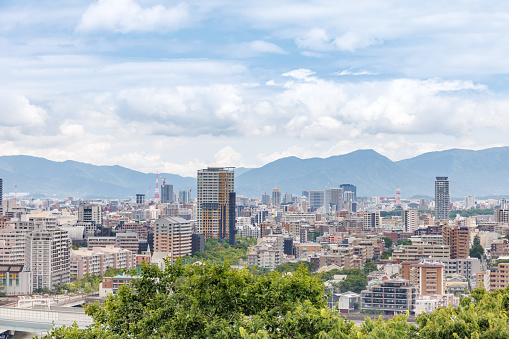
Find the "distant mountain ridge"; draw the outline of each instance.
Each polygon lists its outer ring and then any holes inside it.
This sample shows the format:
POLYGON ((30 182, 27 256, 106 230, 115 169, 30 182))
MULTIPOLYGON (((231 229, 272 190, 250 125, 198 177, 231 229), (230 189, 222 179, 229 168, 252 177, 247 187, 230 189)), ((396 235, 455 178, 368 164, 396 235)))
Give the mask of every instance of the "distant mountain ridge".
MULTIPOLYGON (((112 166, 99 166, 73 161, 55 162, 42 158, 20 155, 15 156, 0 156, 0 177, 4 177, 4 195, 14 191, 14 184, 18 185, 18 192, 28 192, 35 195, 39 194, 60 197, 69 196, 93 198, 112 198, 133 196, 138 193, 144 194, 149 193, 149 197, 154 195, 156 174, 147 174, 116 165, 112 166)), ((191 188, 194 190, 196 185, 196 179, 191 177, 183 177, 178 175, 166 173, 160 173, 160 177, 166 179, 167 184, 174 184, 174 192, 191 188)), ((161 178, 158 184, 162 184, 161 178)))
MULTIPOLYGON (((282 158, 258 168, 241 168, 237 170, 235 180, 235 189, 238 195, 259 198, 265 191, 270 195, 273 188, 279 188, 282 192, 300 195, 304 190, 337 187, 341 184, 348 183, 357 185, 357 196, 395 196, 396 186, 400 187, 403 198, 418 195, 434 196, 434 181, 436 176, 449 176, 451 196, 460 197, 469 195, 480 196, 492 196, 509 195, 509 147, 499 147, 477 151, 457 149, 426 153, 412 158, 394 162, 373 150, 358 150, 344 155, 332 156, 328 158, 316 158, 302 159, 295 157, 282 158)), ((138 193, 144 194, 149 190, 149 198, 154 195, 155 173, 147 174, 119 166, 99 166, 73 161, 56 162, 41 158, 20 155, 18 156, 0 156, 0 177, 4 177, 4 195, 14 190, 14 184, 18 185, 18 191, 62 197, 66 196, 111 198, 133 196, 138 193)), ((168 173, 162 173, 167 183, 174 185, 174 192, 191 188, 194 196, 196 189, 196 179, 168 173)))

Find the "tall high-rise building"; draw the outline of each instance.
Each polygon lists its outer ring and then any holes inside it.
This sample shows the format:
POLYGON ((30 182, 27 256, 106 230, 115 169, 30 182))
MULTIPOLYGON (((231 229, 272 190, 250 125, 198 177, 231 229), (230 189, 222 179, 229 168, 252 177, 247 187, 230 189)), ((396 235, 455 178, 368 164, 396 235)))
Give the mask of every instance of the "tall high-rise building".
POLYGON ((179 203, 190 203, 191 201, 191 190, 187 191, 179 191, 179 203))
POLYGON ((448 177, 436 177, 435 186, 435 221, 445 221, 449 220, 450 202, 449 184, 448 177))
POLYGON ((273 206, 277 206, 281 205, 281 194, 280 189, 276 188, 273 189, 272 198, 272 204, 273 206))
POLYGON ((323 190, 313 189, 315 190, 309 190, 309 206, 315 210, 317 210, 325 205, 325 191, 323 190))
POLYGON ((3 214, 2 206, 3 200, 3 178, 0 177, 0 216, 4 215, 3 214))
POLYGON ((197 226, 198 232, 204 234, 205 238, 228 239, 231 245, 235 243, 235 217, 236 195, 234 191, 234 170, 230 167, 225 168, 221 167, 210 167, 206 169, 198 170, 197 177, 197 226))
POLYGON ((269 205, 270 203, 270 195, 266 194, 263 194, 262 196, 261 203, 265 205, 269 205))
POLYGON ((173 189, 173 185, 164 183, 161 186, 161 203, 173 203, 174 194, 173 189))
POLYGON ((465 207, 466 209, 470 209, 475 208, 475 197, 471 196, 469 196, 465 198, 465 207))
POLYGON ((402 222, 404 226, 405 230, 405 232, 413 232, 418 229, 419 225, 418 210, 403 210, 402 213, 402 222))
POLYGON ((342 208, 343 198, 343 190, 340 188, 331 188, 330 190, 329 188, 330 194, 330 200, 329 202, 331 207, 335 206, 335 210, 333 211, 339 210, 342 208))
POLYGON ((353 193, 348 195, 348 199, 351 201, 356 201, 356 186, 352 184, 341 184, 340 187, 343 191, 344 199, 342 200, 346 201, 344 202, 349 201, 345 198, 348 191, 353 193))

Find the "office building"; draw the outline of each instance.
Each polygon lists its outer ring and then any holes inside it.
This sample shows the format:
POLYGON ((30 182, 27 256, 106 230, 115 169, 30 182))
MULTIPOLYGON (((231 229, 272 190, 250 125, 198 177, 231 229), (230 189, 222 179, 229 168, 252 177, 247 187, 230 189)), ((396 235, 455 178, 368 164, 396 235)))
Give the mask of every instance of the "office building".
POLYGON ((332 188, 328 190, 329 192, 330 198, 329 202, 331 207, 333 211, 336 211, 341 210, 343 202, 343 190, 340 188, 332 188))
POLYGON ((167 252, 170 257, 181 257, 192 254, 192 234, 190 222, 182 218, 163 216, 154 222, 154 252, 167 252))
POLYGON ((405 232, 413 232, 418 229, 419 225, 419 221, 418 212, 417 210, 403 210, 402 213, 402 224, 403 222, 405 232))
POLYGON ((144 205, 145 203, 145 194, 136 194, 136 204, 140 205, 144 205))
POLYGON ((435 221, 449 221, 450 201, 449 184, 448 177, 436 177, 435 186, 435 221))
POLYGON ((231 245, 235 243, 235 213, 236 195, 234 191, 234 168, 210 167, 206 169, 198 170, 197 177, 197 227, 198 233, 203 233, 205 238, 228 239, 231 245))
POLYGON ((309 190, 309 206, 315 211, 324 206, 325 202, 325 191, 323 190, 309 190))
POLYGON ((191 201, 191 190, 187 191, 179 191, 179 203, 183 203, 182 204, 186 203, 190 203, 191 201))
POLYGON ((272 198, 272 205, 275 206, 279 206, 281 203, 281 194, 280 189, 276 188, 273 189, 272 198))
POLYGON ((351 184, 341 184, 340 187, 342 189, 343 193, 343 199, 345 202, 350 201, 356 201, 356 186, 351 184), (347 194, 347 192, 350 192, 350 194, 347 194))
POLYGON ((465 259, 469 256, 470 242, 470 233, 468 227, 463 227, 452 225, 443 224, 442 230, 443 244, 450 246, 450 259, 465 259))
POLYGON ((102 209, 100 205, 84 204, 86 205, 80 205, 78 211, 78 221, 81 222, 93 222, 97 225, 102 225, 102 209))
POLYGON ((465 198, 465 208, 467 209, 471 209, 475 208, 475 197, 471 196, 469 196, 465 198))
POLYGON ((174 198, 173 185, 163 183, 165 184, 161 185, 161 203, 173 203, 174 198))
POLYGON ((266 194, 264 194, 262 195, 261 204, 268 205, 270 204, 270 195, 266 194))

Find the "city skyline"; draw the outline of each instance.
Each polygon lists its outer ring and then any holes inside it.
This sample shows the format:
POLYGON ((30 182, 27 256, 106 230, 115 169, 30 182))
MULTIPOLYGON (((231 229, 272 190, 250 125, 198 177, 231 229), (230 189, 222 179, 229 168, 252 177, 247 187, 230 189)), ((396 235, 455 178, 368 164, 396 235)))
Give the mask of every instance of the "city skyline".
POLYGON ((70 2, 30 1, 22 3, 7 1, 0 5, 1 60, 0 155, 24 154, 45 157, 56 161, 73 160, 102 165, 119 165, 145 172, 166 172, 188 175, 208 166, 257 167, 284 156, 323 157, 347 153, 357 149, 374 149, 393 160, 407 158, 429 151, 457 148, 479 149, 509 145, 506 74, 509 68, 506 32, 509 24, 503 17, 509 12, 508 4, 467 3, 456 1, 438 5, 360 2, 325 4, 321 2, 270 2, 194 1, 170 3, 153 0, 82 0, 70 2))

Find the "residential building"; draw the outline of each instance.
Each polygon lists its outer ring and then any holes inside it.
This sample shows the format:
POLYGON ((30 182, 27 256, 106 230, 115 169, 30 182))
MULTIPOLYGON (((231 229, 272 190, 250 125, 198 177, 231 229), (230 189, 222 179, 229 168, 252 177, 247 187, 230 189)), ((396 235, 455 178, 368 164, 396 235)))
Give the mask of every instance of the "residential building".
POLYGON ((377 211, 376 212, 364 213, 363 218, 363 230, 366 231, 372 231, 380 227, 380 213, 381 212, 377 211))
POLYGON ((0 177, 0 217, 3 216, 3 178, 0 177))
POLYGON ((418 295, 440 295, 445 294, 445 265, 441 263, 411 262, 402 262, 402 278, 416 284, 419 288, 418 295))
POLYGON ((145 194, 136 194, 136 204, 139 205, 144 205, 145 203, 145 194))
POLYGON ((495 212, 495 222, 500 223, 509 223, 509 209, 496 209, 495 212))
POLYGON ((435 221, 449 221, 450 201, 449 184, 448 177, 436 177, 435 186, 435 221))
POLYGON ((162 216, 154 223, 154 251, 159 252, 167 252, 170 257, 181 257, 192 254, 192 231, 190 222, 182 218, 176 217, 162 216))
POLYGON ((404 313, 408 311, 412 313, 414 312, 416 299, 418 294, 418 288, 406 280, 387 280, 378 285, 371 285, 368 290, 361 291, 361 310, 380 310, 387 315, 404 313))
POLYGON ((502 289, 506 288, 509 284, 509 263, 498 263, 497 267, 493 267, 489 268, 486 272, 482 272, 477 274, 476 283, 476 287, 484 287, 488 291, 493 291, 498 289, 502 289))
POLYGON ((413 245, 408 245, 403 248, 398 248, 393 251, 392 256, 393 260, 399 259, 402 261, 413 261, 423 259, 450 259, 450 249, 448 245, 442 245, 420 244, 411 244, 413 245))
POLYGON ((206 169, 198 170, 197 177, 197 229, 199 233, 203 233, 206 238, 228 239, 232 246, 235 242, 235 214, 236 196, 234 190, 234 173, 233 168, 210 167, 206 169))
POLYGON ((418 210, 403 210, 402 213, 402 224, 403 222, 405 232, 413 232, 418 229, 419 225, 419 223, 418 210))
POLYGON ((68 232, 55 227, 35 230, 31 232, 27 239, 27 247, 29 251, 28 257, 29 259, 29 266, 32 273, 34 290, 45 288, 51 289, 57 284, 66 284, 70 282, 70 260, 71 240, 68 235, 68 232))
POLYGON ((442 230, 443 244, 450 246, 450 259, 465 259, 469 256, 470 242, 470 232, 468 227, 464 227, 444 224, 442 230))
POLYGON ((479 259, 475 258, 469 258, 465 259, 442 259, 438 261, 442 262, 445 266, 445 275, 459 274, 463 276, 467 279, 474 280, 476 277, 477 273, 481 272, 481 263, 479 259))
POLYGON ((71 251, 71 274, 77 277, 77 279, 82 279, 86 274, 99 275, 104 274, 109 268, 130 269, 136 266, 135 255, 132 251, 116 247, 105 247, 103 248, 95 248, 92 250, 88 250, 84 248, 71 251))

